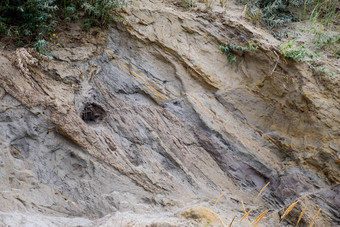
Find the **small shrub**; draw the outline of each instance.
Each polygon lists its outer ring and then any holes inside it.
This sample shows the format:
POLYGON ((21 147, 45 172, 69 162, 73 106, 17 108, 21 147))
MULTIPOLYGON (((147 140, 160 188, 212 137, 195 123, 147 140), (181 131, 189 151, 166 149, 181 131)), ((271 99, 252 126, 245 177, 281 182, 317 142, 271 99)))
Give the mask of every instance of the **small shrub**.
POLYGON ((320 27, 320 26, 315 25, 312 31, 314 35, 312 42, 317 50, 330 50, 332 51, 335 58, 339 58, 340 52, 340 33, 337 35, 329 35, 323 26, 320 27))
POLYGON ((297 0, 290 0, 285 1, 281 0, 238 0, 238 2, 247 4, 246 14, 255 22, 260 22, 262 26, 266 27, 270 31, 274 28, 279 27, 289 22, 298 20, 289 12, 287 8, 289 4, 291 4, 297 0))
POLYGON ((314 34, 313 42, 315 45, 317 49, 323 49, 327 46, 329 46, 335 43, 337 37, 335 36, 330 35, 326 35, 322 30, 318 30, 314 32, 315 36, 314 34))
POLYGON ((232 52, 232 51, 228 44, 224 45, 221 45, 220 48, 221 52, 226 54, 229 61, 231 63, 237 60, 236 59, 236 58, 232 52))
POLYGON ((196 0, 181 0, 181 6, 186 9, 188 9, 194 7, 196 4, 196 0))
POLYGON ((258 46, 257 46, 250 40, 248 41, 249 49, 249 50, 253 51, 257 51, 258 50, 258 46))
POLYGON ((87 23, 91 26, 92 25, 107 24, 107 23, 112 21, 113 19, 112 11, 117 8, 121 6, 126 4, 125 0, 94 0, 96 1, 90 0, 83 0, 83 4, 81 6, 85 11, 87 19, 88 19, 87 23))
POLYGON ((220 45, 220 48, 221 52, 226 54, 228 59, 230 63, 234 62, 237 60, 234 54, 233 55, 233 51, 255 51, 259 48, 250 40, 248 42, 248 47, 246 46, 241 46, 234 43, 227 43, 224 45, 220 45))
POLYGON ((254 5, 249 5, 249 6, 247 5, 246 11, 246 15, 250 17, 254 23, 259 23, 262 16, 262 12, 260 8, 259 8, 254 5))
POLYGON ((316 1, 316 4, 311 13, 310 18, 311 23, 314 24, 318 21, 320 21, 324 26, 332 25, 334 21, 336 21, 340 19, 340 14, 337 10, 337 8, 338 0, 320 0, 316 1))
POLYGON ((230 43, 229 46, 232 50, 239 51, 247 51, 248 49, 249 48, 245 46, 241 46, 234 43, 230 43))
POLYGON ((309 67, 315 72, 321 73, 329 77, 330 78, 332 78, 337 75, 338 76, 339 76, 337 72, 327 67, 317 66, 312 65, 314 64, 310 64, 309 67))
POLYGON ((0 35, 11 36, 16 40, 17 44, 22 45, 26 43, 31 43, 36 42, 34 45, 35 49, 46 53, 48 43, 45 41, 55 29, 58 21, 63 18, 66 22, 79 19, 82 14, 84 17, 84 28, 88 29, 93 25, 105 25, 113 19, 112 12, 115 9, 126 4, 125 0, 0 0, 0 35))
POLYGON ((304 45, 304 44, 300 46, 296 44, 296 40, 294 39, 293 39, 283 46, 280 51, 282 55, 286 57, 287 58, 297 61, 302 61, 305 57, 309 57, 311 59, 321 56, 319 55, 314 53, 308 48, 304 45))
POLYGON ((14 35, 16 39, 21 40, 30 41, 36 37, 39 39, 43 37, 53 30, 56 24, 56 22, 53 17, 55 12, 58 8, 54 2, 54 0, 15 0, 17 1, 9 0, 1 1, 0 8, 0 32, 6 35, 10 36, 14 35))
POLYGON ((70 21, 75 20, 79 19, 79 14, 77 13, 77 9, 75 5, 74 4, 70 4, 70 5, 64 8, 64 12, 65 18, 63 19, 67 22, 72 22, 70 21))
POLYGON ((47 49, 49 45, 49 44, 46 40, 42 39, 34 43, 34 47, 36 51, 45 55, 47 55, 47 49))
POLYGON ((306 19, 306 15, 310 15, 309 18, 313 25, 317 22, 319 22, 326 26, 332 25, 335 21, 339 21, 340 17, 340 13, 337 7, 339 0, 236 0, 240 3, 246 4, 246 9, 245 14, 251 18, 254 22, 259 23, 264 27, 268 29, 276 38, 280 40, 282 38, 280 34, 275 31, 276 27, 281 27, 290 22, 298 21, 302 19, 306 19), (301 14, 294 13, 295 9, 300 9, 301 14))

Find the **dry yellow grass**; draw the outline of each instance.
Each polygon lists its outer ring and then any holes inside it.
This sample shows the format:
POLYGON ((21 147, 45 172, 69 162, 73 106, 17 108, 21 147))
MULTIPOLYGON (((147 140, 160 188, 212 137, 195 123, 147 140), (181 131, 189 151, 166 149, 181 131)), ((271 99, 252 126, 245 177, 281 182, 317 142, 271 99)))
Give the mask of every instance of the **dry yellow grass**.
POLYGON ((251 209, 247 212, 246 212, 244 216, 240 219, 239 223, 241 223, 244 218, 248 217, 248 216, 252 210, 251 209))
POLYGON ((297 200, 297 201, 291 204, 284 213, 282 217, 281 218, 280 222, 288 215, 295 206, 295 204, 296 206, 298 202, 299 204, 299 200, 297 200))
POLYGON ((263 212, 251 223, 255 223, 255 226, 253 227, 257 227, 257 226, 259 223, 269 211, 270 210, 267 210, 263 212))
POLYGON ((269 181, 261 190, 258 194, 257 197, 258 198, 269 184, 271 183, 269 181))
POLYGON ((298 226, 298 225, 301 220, 304 213, 307 207, 305 207, 301 212, 301 213, 298 219, 296 226, 298 226))
POLYGON ((223 221, 218 214, 218 217, 223 227, 225 227, 225 225, 223 221))
MULTIPOLYGON (((244 203, 242 202, 244 201, 241 201, 243 210, 245 215, 246 214, 247 214, 244 203)), ((249 223, 249 219, 248 215, 244 218, 248 218, 247 219, 249 223)))
POLYGON ((317 212, 313 218, 312 222, 310 223, 309 227, 312 227, 313 226, 316 219, 318 215, 321 211, 321 207, 317 212))
POLYGON ((231 227, 234 220, 235 220, 236 216, 237 215, 235 215, 229 225, 229 227, 231 227))
POLYGON ((247 213, 244 205, 243 201, 241 201, 243 210, 245 214, 247 213))
MULTIPOLYGON (((240 219, 239 223, 241 223, 245 218, 248 220, 249 226, 257 227, 260 222, 264 219, 266 219, 265 215, 270 211, 268 210, 267 210, 258 215, 251 223, 248 217, 250 213, 252 210, 251 209, 247 212, 244 204, 241 200, 242 207, 244 214, 242 218, 240 219)), ((300 201, 301 200, 296 200, 298 201, 293 202, 285 211, 280 220, 278 224, 279 225, 284 219, 294 208, 300 201)), ((307 208, 308 207, 304 207, 301 212, 298 219, 295 227, 297 227, 299 224, 307 208)), ((321 211, 321 207, 315 215, 312 220, 309 226, 309 227, 313 227, 314 224, 317 217, 321 211)), ((269 181, 260 191, 257 196, 257 198, 261 196, 261 195, 265 189, 270 183, 269 181)), ((226 193, 222 193, 218 198, 215 203, 214 206, 216 206, 219 201, 224 195, 226 193)), ((231 227, 235 220, 236 216, 236 214, 231 221, 229 225, 229 227, 231 227)), ((225 226, 221 218, 218 216, 223 226, 224 227, 225 226)))
POLYGON ((225 192, 223 192, 216 201, 213 207, 215 207, 218 203, 220 199, 224 196, 225 192))

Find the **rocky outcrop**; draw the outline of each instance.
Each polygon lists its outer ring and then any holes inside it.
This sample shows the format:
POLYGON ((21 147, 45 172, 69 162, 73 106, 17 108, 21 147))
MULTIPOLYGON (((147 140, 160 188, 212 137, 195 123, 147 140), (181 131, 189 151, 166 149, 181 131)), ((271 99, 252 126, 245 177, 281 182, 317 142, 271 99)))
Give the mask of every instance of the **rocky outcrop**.
MULTIPOLYGON (((31 78, 24 77, 10 61, 9 53, 3 51, 0 57, 1 94, 0 112, 1 182, 0 199, 1 203, 0 222, 10 226, 17 226, 26 222, 43 226, 198 226, 213 220, 212 225, 218 226, 220 222, 229 223, 235 215, 243 216, 241 201, 252 211, 250 220, 269 208, 268 219, 262 223, 267 226, 275 226, 285 207, 296 200, 300 200, 299 208, 308 207, 301 223, 309 223, 319 207, 323 210, 317 220, 318 225, 333 226, 340 224, 340 211, 339 100, 339 81, 315 73, 302 64, 290 62, 279 56, 275 41, 263 31, 256 29, 237 18, 230 18, 218 12, 195 11, 185 12, 159 1, 142 1, 141 5, 129 7, 120 12, 121 21, 106 31, 94 30, 84 38, 76 27, 69 33, 59 34, 64 46, 53 51, 54 59, 40 62, 40 67, 31 67, 31 78), (230 64, 219 49, 219 45, 228 42, 245 45, 250 39, 260 47, 257 51, 237 52, 237 62, 230 64), (261 199, 254 199, 263 186, 270 181, 261 199), (222 192, 226 192, 218 203, 213 204, 222 192), (74 47, 75 38, 80 45, 74 47)), ((300 213, 294 210, 284 222, 295 224, 300 213)))

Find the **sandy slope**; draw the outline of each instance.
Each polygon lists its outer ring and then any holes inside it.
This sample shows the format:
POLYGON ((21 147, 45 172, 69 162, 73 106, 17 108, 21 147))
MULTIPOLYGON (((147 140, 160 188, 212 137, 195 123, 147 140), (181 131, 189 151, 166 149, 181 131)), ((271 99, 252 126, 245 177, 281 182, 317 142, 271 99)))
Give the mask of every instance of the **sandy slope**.
POLYGON ((232 14, 224 15, 218 6, 212 11, 202 11, 203 4, 191 11, 184 11, 168 1, 143 0, 119 12, 120 20, 107 31, 96 29, 84 34, 75 24, 72 30, 58 33, 58 40, 64 47, 53 50, 54 60, 40 62, 39 68, 31 67, 32 77, 24 77, 10 61, 10 53, 2 51, 0 57, 0 128, 0 167, 1 171, 0 200, 0 224, 12 226, 23 226, 27 223, 40 226, 202 226, 210 219, 213 226, 221 225, 220 217, 227 225, 236 214, 238 221, 243 215, 241 200, 245 203, 246 209, 252 209, 251 220, 266 209, 270 210, 262 225, 275 226, 287 205, 298 199, 300 203, 282 225, 295 224, 302 207, 308 207, 301 224, 306 225, 321 206, 323 210, 316 222, 317 226, 334 226, 340 223, 340 164, 339 157, 340 134, 339 81, 314 73, 305 65, 287 61, 281 55, 277 61, 278 42, 263 30, 254 27, 242 17, 242 7, 231 5, 232 14), (259 46, 258 51, 236 53, 237 61, 231 65, 219 49, 219 45, 226 42, 246 45, 249 39, 259 46), (271 182, 260 199, 256 199, 257 194, 268 181, 271 182), (222 192, 226 192, 215 208, 214 203, 222 192))

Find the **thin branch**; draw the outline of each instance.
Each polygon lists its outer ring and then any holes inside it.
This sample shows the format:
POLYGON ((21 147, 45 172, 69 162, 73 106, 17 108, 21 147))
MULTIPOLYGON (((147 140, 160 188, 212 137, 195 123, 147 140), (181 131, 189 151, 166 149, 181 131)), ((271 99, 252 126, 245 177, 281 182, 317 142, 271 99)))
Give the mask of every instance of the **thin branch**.
POLYGON ((277 55, 276 51, 273 51, 274 53, 277 57, 277 59, 274 67, 271 73, 272 76, 278 64, 279 60, 280 59, 278 53, 277 55))

